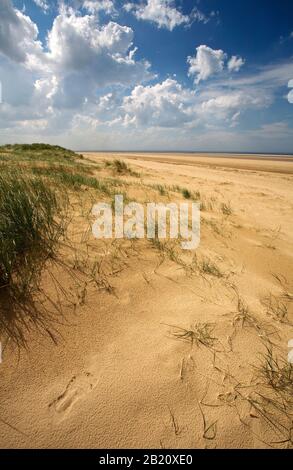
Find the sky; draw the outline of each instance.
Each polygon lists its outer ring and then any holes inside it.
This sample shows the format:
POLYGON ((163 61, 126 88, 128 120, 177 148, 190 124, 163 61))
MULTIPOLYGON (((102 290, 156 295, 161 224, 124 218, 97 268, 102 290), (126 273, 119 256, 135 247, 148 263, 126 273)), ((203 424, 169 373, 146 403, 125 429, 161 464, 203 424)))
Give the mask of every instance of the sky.
POLYGON ((78 150, 217 151, 222 152, 293 153, 293 0, 237 0, 128 0, 0 0, 0 80, 2 91, 0 107, 0 144, 42 142, 61 145, 78 150))

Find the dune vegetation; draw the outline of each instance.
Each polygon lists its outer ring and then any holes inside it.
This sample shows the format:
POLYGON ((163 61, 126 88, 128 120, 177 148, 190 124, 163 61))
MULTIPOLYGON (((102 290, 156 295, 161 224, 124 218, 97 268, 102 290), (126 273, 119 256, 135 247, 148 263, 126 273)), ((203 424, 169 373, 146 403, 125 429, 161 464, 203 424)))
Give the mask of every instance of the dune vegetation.
POLYGON ((281 221, 290 224, 290 202, 285 198, 284 188, 289 192, 290 176, 282 174, 261 173, 253 175, 249 185, 239 169, 192 167, 162 162, 136 161, 125 155, 80 155, 57 146, 31 144, 0 146, 0 335, 4 360, 0 367, 4 380, 0 390, 0 401, 11 404, 4 408, 5 425, 0 432, 2 446, 28 446, 27 438, 34 446, 175 447, 292 447, 293 405, 293 366, 286 358, 288 340, 292 334, 292 279, 288 258, 288 247, 292 241, 281 221), (199 202, 201 207, 201 244, 197 250, 183 251, 179 239, 121 239, 95 240, 92 234, 92 206, 101 201, 113 204, 115 194, 122 194, 125 201, 150 202, 199 202), (264 218, 258 219, 251 211, 251 197, 264 218), (10 364, 17 364, 20 372, 14 375, 10 364), (275 218, 278 228, 271 226, 273 209, 275 218), (16 410, 20 417, 17 421, 10 409, 16 410), (151 435, 145 422, 153 423, 151 435), (271 198, 272 186, 278 198, 271 198), (277 199, 283 207, 272 206, 277 199), (22 432, 14 432, 20 422, 22 432), (125 408, 131 418, 125 421, 125 408), (243 195, 239 200, 239 184, 243 195), (83 424, 87 415, 88 428, 83 424))

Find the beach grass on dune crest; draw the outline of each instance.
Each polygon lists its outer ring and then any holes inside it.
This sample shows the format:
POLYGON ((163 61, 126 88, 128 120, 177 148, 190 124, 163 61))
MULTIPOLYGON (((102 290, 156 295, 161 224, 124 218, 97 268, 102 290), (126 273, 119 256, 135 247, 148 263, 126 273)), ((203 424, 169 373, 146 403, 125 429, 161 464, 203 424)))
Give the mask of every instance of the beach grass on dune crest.
MULTIPOLYGON (((112 197, 114 188, 124 186, 124 182, 109 178, 96 178, 96 165, 90 165, 73 152, 59 147, 41 144, 30 145, 9 145, 0 147, 0 332, 21 346, 26 346, 26 331, 35 328, 55 338, 58 333, 55 328, 63 309, 62 296, 64 292, 60 283, 54 274, 56 270, 63 269, 64 274, 70 271, 70 280, 80 285, 76 269, 71 267, 71 263, 62 258, 65 250, 69 257, 79 256, 80 246, 71 239, 72 231, 72 218, 75 214, 75 202, 78 201, 77 217, 81 217, 88 230, 88 206, 98 193, 103 197, 112 197), (52 282, 54 292, 53 296, 48 296, 42 282, 49 277, 52 282)), ((80 266, 79 277, 85 271, 80 266)), ((66 302, 69 302, 70 294, 66 295, 66 302)), ((74 299, 71 303, 74 309, 74 299)))
POLYGON ((33 167, 31 170, 35 175, 49 177, 47 178, 52 178, 53 182, 59 184, 63 185, 73 190, 80 190, 83 186, 86 187, 97 190, 106 194, 110 195, 111 193, 109 185, 104 182, 99 181, 98 179, 90 175, 86 167, 77 169, 78 171, 75 170, 75 168, 69 168, 64 165, 58 165, 60 166, 33 167))
POLYGON ((42 264, 52 253, 62 232, 62 223, 55 220, 59 210, 59 204, 55 192, 40 178, 31 178, 19 171, 10 171, 0 173, 0 289, 9 290, 14 296, 23 297, 27 295, 42 264))
POLYGON ((7 161, 11 164, 15 162, 42 162, 74 164, 77 159, 84 158, 72 151, 59 146, 55 146, 39 143, 34 144, 20 144, 0 146, 0 160, 7 161))
MULTIPOLYGON (((23 303, 37 288, 41 272, 45 262, 54 254, 61 236, 65 234, 66 219, 65 214, 65 209, 73 191, 82 194, 84 187, 110 197, 117 182, 108 178, 96 178, 94 172, 95 168, 80 161, 80 156, 71 151, 58 146, 52 146, 45 144, 17 144, 1 146, 0 151, 1 164, 0 181, 0 302, 8 295, 13 304, 23 303)), ((128 167, 121 164, 121 169, 125 172, 128 167)))

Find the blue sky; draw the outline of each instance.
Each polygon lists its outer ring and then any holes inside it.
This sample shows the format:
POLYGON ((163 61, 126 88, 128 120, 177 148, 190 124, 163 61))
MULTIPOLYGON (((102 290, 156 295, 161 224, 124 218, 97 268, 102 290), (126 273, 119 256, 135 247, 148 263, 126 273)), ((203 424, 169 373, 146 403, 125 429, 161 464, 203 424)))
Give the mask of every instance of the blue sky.
POLYGON ((69 0, 65 1, 31 0, 0 0, 0 79, 2 83, 2 102, 0 106, 0 143, 42 141, 85 150, 173 150, 293 153, 293 106, 288 99, 288 81, 293 78, 293 4, 291 0, 232 1, 228 0, 142 0, 138 1, 102 0, 69 0))

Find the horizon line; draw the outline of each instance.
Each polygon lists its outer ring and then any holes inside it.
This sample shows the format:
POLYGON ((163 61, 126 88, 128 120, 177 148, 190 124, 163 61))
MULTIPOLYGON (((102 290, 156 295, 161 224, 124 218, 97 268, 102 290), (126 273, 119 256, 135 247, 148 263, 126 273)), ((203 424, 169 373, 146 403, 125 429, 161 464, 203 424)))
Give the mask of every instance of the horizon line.
POLYGON ((235 155, 255 155, 262 156, 260 155, 267 156, 265 155, 272 156, 284 156, 293 157, 293 153, 279 152, 280 153, 272 152, 250 152, 228 151, 213 151, 199 150, 195 151, 191 150, 117 150, 89 149, 91 150, 79 149, 72 149, 73 151, 81 153, 83 152, 92 153, 142 153, 159 154, 157 153, 166 154, 207 154, 220 155, 224 154, 235 155))

